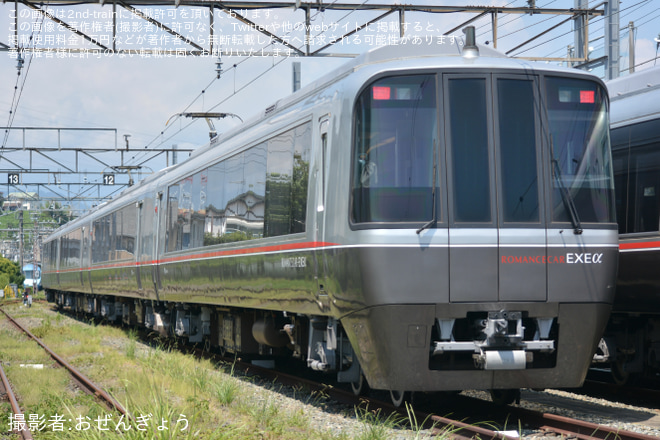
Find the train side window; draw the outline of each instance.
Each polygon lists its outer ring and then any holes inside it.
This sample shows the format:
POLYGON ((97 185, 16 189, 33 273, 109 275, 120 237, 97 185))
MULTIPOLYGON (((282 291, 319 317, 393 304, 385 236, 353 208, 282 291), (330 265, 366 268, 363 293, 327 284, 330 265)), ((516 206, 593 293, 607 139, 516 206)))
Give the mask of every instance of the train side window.
POLYGON ((224 207, 224 242, 228 242, 241 241, 247 239, 246 234, 242 219, 245 213, 246 209, 242 196, 245 192, 244 165, 244 154, 240 153, 224 161, 225 167, 224 182, 223 186, 225 194, 224 199, 227 203, 224 207))
POLYGON ((253 239, 263 237, 267 149, 267 143, 262 143, 228 159, 212 166, 206 172, 206 184, 201 184, 206 190, 205 222, 204 229, 204 246, 253 239))
POLYGON ((489 162, 488 123, 486 92, 486 80, 482 78, 453 78, 448 80, 449 100, 448 116, 450 128, 450 142, 453 197, 454 217, 454 222, 477 223, 491 222, 491 192, 489 162))
POLYGON ((309 169, 309 160, 311 148, 311 123, 306 123, 268 140, 267 168, 265 190, 264 237, 277 236, 305 231, 309 169))
POLYGON ((203 242, 205 221, 206 196, 207 192, 206 186, 207 180, 207 170, 205 169, 192 176, 191 204, 190 235, 190 239, 189 248, 195 248, 203 246, 203 242))
POLYGON ((656 146, 632 149, 630 161, 630 174, 629 178, 630 186, 628 194, 633 224, 628 226, 628 232, 633 233, 659 231, 660 187, 660 154, 656 146))
POLYGON ((539 222, 540 218, 539 209, 539 194, 536 145, 536 117, 534 91, 534 82, 530 80, 499 78, 497 82, 498 104, 498 117, 500 168, 502 187, 502 221, 506 223, 513 222, 539 222))
POLYGON ((168 187, 166 232, 166 251, 170 252, 178 250, 177 244, 179 241, 179 235, 180 233, 177 221, 179 209, 179 184, 175 184, 168 187))
POLYGON ((137 210, 136 205, 132 204, 117 211, 115 216, 116 220, 114 259, 118 260, 133 259, 136 250, 135 246, 137 238, 137 210))
MULTIPOLYGON (((627 145, 622 149, 615 149, 613 144, 613 162, 615 185, 615 200, 617 220, 620 234, 633 232, 634 216, 629 201, 631 199, 630 194, 629 179, 630 175, 629 162, 629 149, 627 145)), ((615 132, 613 129, 612 134, 614 139, 615 132)))
POLYGON ((220 238, 223 234, 224 212, 225 203, 224 198, 224 192, 222 188, 223 183, 225 166, 224 161, 210 166, 207 171, 207 186, 210 190, 207 192, 206 199, 204 237, 204 245, 206 246, 221 243, 220 238))
POLYGON ((264 218, 266 191, 265 187, 266 181, 267 147, 267 143, 262 143, 251 148, 245 152, 245 170, 244 174, 245 182, 245 191, 242 196, 243 203, 245 207, 245 212, 243 220, 247 238, 259 238, 264 236, 264 218))
POLYGON ((153 198, 147 197, 142 200, 142 208, 140 214, 140 248, 137 253, 139 261, 145 261, 151 259, 153 251, 155 232, 156 232, 153 227, 154 222, 155 206, 153 198))
POLYGON ((312 125, 309 123, 296 127, 293 131, 293 158, 292 181, 292 189, 291 224, 289 233, 297 233, 305 231, 306 223, 306 215, 309 174, 309 166, 311 151, 311 143, 312 139, 311 132, 312 125))

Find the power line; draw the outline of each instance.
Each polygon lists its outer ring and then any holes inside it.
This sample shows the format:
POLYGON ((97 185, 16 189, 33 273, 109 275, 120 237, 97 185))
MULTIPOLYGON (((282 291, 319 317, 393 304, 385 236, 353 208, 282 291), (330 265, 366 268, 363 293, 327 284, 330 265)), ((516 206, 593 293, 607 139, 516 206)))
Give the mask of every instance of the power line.
MULTIPOLYGON (((32 52, 23 77, 23 81, 19 91, 18 86, 24 61, 21 57, 21 52, 28 53, 28 51, 18 51, 17 66, 18 72, 11 105, 8 120, 6 126, 11 127, 15 118, 20 100, 25 86, 32 62, 34 58, 34 54, 32 52)), ((32 33, 29 38, 30 45, 36 45, 36 40, 34 37, 35 30, 38 29, 40 34, 43 27, 44 16, 42 15, 40 19, 41 23, 37 26, 32 26, 32 33)), ((0 151, 3 151, 8 140, 9 134, 9 129, 6 129, 2 144, 0 147, 0 151)))
MULTIPOLYGON (((512 56, 518 56, 524 53, 553 41, 560 37, 568 35, 576 31, 577 30, 571 30, 557 36, 554 36, 547 40, 523 50, 512 56)), ((618 12, 619 13, 644 3, 648 2, 650 0, 643 0, 624 9, 618 12)), ((594 23, 600 22, 607 17, 604 16, 594 19, 594 23)))

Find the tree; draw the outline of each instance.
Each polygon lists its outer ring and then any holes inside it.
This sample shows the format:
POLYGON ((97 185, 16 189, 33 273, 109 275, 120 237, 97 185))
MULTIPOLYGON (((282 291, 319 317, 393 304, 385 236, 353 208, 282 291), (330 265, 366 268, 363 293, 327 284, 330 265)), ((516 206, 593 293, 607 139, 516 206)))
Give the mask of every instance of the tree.
POLYGON ((21 273, 20 268, 18 264, 9 260, 5 258, 0 257, 0 274, 6 274, 9 280, 9 283, 13 283, 22 286, 25 278, 21 273))

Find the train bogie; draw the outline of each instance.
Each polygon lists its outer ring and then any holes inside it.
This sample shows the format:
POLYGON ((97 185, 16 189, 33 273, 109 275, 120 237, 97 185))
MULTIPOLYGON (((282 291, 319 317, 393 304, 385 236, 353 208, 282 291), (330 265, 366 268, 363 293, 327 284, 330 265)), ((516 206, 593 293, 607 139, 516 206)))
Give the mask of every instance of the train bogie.
POLYGON ((607 99, 602 83, 587 74, 546 67, 536 69, 482 47, 483 57, 464 59, 461 47, 450 46, 444 57, 415 46, 375 50, 269 109, 260 118, 202 148, 187 161, 140 183, 113 201, 56 232, 45 244, 45 286, 59 300, 75 294, 97 299, 96 310, 130 325, 142 325, 157 333, 252 356, 295 357, 314 370, 335 374, 340 382, 351 382, 357 391, 365 378, 372 388, 393 390, 399 398, 409 391, 567 386, 580 385, 611 305, 617 254, 617 235, 613 212, 611 163, 607 128, 607 99))

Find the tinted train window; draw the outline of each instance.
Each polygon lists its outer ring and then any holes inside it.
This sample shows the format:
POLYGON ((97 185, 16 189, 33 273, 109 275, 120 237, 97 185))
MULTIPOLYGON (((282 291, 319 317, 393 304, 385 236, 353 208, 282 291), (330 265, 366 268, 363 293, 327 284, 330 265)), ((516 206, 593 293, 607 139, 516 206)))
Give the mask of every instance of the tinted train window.
POLYGON ((260 144, 211 167, 207 171, 204 241, 204 246, 259 238, 263 236, 263 208, 265 193, 264 189, 266 177, 266 144, 260 144))
POLYGON ((449 104, 448 115, 451 131, 449 148, 451 148, 453 192, 454 220, 458 222, 476 223, 492 221, 491 216, 488 128, 486 90, 486 79, 450 79, 448 83, 449 95, 449 104))
POLYGON ((135 205, 131 204, 116 212, 116 217, 114 235, 114 252, 113 260, 122 260, 134 258, 137 232, 137 210, 135 205))
MULTIPOLYGON (((266 180, 267 146, 265 143, 257 146, 250 149, 245 152, 244 165, 245 192, 243 197, 244 213, 242 226, 249 237, 258 238, 264 236, 264 217, 266 193, 266 180)), ((306 201, 307 194, 305 193, 304 197, 306 201)))
POLYGON ((660 176, 660 120, 651 120, 615 129, 611 132, 615 179, 617 218, 620 233, 635 233, 656 231, 660 230, 660 178, 655 176, 660 176))
POLYGON ((154 253, 154 240, 155 234, 154 227, 155 207, 153 198, 147 197, 142 202, 142 206, 140 210, 140 220, 141 224, 140 229, 141 234, 140 247, 138 254, 138 261, 144 261, 151 260, 154 253))
POLYGON ((134 258, 137 233, 137 208, 132 204, 119 210, 109 214, 93 222, 92 229, 92 262, 97 263, 109 261, 132 259, 134 258))
POLYGON ((619 225, 619 232, 624 233, 634 233, 658 231, 660 219, 659 213, 660 209, 660 152, 658 148, 660 144, 655 144, 629 150, 621 150, 615 154, 615 163, 616 195, 619 225))
POLYGON ((503 222, 539 222, 539 206, 536 140, 536 115, 533 81, 513 79, 497 79, 498 105, 498 118, 500 165, 502 186, 502 208, 503 222))
POLYGON ((82 233, 81 229, 77 229, 62 237, 62 250, 60 254, 60 268, 76 268, 80 266, 81 244, 82 233))
POLYGON ((166 251, 174 251, 181 248, 181 241, 180 236, 183 232, 178 223, 179 215, 179 185, 175 184, 168 187, 167 208, 166 231, 166 251))
MULTIPOLYGON (((352 199, 353 203, 352 222, 427 222, 433 218, 433 176, 434 150, 437 146, 437 112, 435 75, 419 75, 388 78, 375 82, 362 93, 357 101, 355 112, 355 141, 353 167, 352 199)), ((436 197, 441 196, 437 190, 436 197)))
POLYGON ((307 195, 309 170, 309 159, 311 148, 311 124, 305 124, 273 138, 268 141, 265 211, 264 218, 264 236, 276 236, 305 231, 307 195))
POLYGON ((311 124, 307 123, 289 130, 249 149, 226 159, 172 185, 168 188, 167 252, 212 245, 301 232, 305 232, 309 170, 309 160, 311 149, 311 124))
POLYGON ((612 165, 609 144, 609 123, 607 115, 607 92, 595 82, 577 79, 549 77, 546 81, 547 107, 550 130, 549 137, 552 159, 551 169, 552 175, 552 221, 571 222, 571 217, 568 206, 574 203, 580 222, 614 222, 612 165))
POLYGON ((109 260, 110 248, 110 229, 112 221, 111 215, 108 215, 94 221, 92 228, 92 262, 97 263, 107 261, 109 260))

